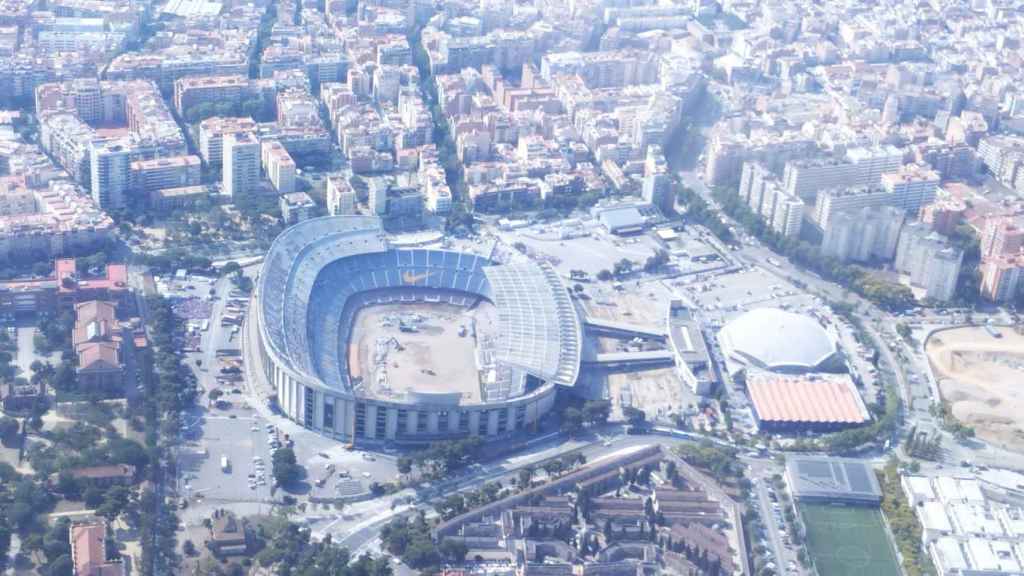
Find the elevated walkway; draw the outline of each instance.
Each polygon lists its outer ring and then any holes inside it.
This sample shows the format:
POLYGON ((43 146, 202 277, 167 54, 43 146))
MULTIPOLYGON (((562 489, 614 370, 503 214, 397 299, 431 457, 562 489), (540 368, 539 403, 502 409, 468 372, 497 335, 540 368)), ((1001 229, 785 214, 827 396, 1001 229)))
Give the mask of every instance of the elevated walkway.
POLYGON ((639 338, 663 342, 667 340, 667 334, 665 330, 658 328, 599 319, 587 316, 584 321, 585 330, 592 335, 626 339, 639 338))
POLYGON ((648 369, 673 366, 675 361, 675 354, 669 350, 656 350, 652 351, 599 353, 591 359, 582 361, 582 368, 599 368, 612 371, 626 371, 648 369))

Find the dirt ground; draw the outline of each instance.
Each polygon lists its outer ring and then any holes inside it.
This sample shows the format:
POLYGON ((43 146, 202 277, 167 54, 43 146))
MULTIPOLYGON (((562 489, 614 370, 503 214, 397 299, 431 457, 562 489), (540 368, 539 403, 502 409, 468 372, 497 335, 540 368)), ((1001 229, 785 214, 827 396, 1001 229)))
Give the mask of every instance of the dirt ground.
POLYGON ((930 338, 925 348, 939 384, 943 398, 950 403, 953 415, 964 424, 974 427, 978 437, 1011 450, 1024 452, 1024 406, 1024 387, 1020 386, 1024 377, 1024 336, 1008 328, 998 328, 1001 338, 995 338, 982 327, 970 327, 940 332, 930 338))
POLYGON ((484 303, 471 310, 447 304, 407 304, 377 305, 362 309, 357 314, 349 353, 351 374, 364 378, 363 390, 370 395, 383 398, 398 398, 410 391, 425 393, 444 393, 459 392, 465 402, 479 402, 481 397, 476 358, 477 342, 485 342, 494 335, 497 319, 492 305, 484 303), (415 331, 403 332, 399 327, 400 320, 415 326, 415 331), (462 326, 466 329, 465 336, 458 335, 462 326))
POLYGON ((661 283, 646 283, 639 287, 627 282, 624 291, 617 291, 606 287, 600 290, 595 287, 590 288, 591 299, 584 303, 588 315, 601 319, 656 328, 664 328, 671 294, 661 283))

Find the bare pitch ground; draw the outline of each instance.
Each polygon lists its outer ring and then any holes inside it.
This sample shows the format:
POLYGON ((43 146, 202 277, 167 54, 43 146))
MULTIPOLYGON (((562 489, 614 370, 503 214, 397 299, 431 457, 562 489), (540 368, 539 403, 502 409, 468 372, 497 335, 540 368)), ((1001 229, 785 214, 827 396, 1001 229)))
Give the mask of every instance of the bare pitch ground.
POLYGON ((349 350, 349 369, 353 377, 363 378, 360 393, 371 397, 401 400, 406 392, 438 394, 445 393, 460 393, 463 402, 480 402, 480 381, 476 361, 476 349, 478 342, 494 334, 497 318, 493 305, 483 302, 472 309, 446 304, 425 303, 374 305, 363 308, 356 314, 349 350), (403 331, 399 325, 403 322, 413 331, 403 331))
POLYGON ((927 342, 925 348, 944 399, 950 403, 953 415, 962 423, 974 427, 978 437, 1007 449, 1024 452, 1024 346, 1024 337, 1011 328, 997 328, 1002 337, 996 338, 981 327, 967 327, 937 332, 927 342))

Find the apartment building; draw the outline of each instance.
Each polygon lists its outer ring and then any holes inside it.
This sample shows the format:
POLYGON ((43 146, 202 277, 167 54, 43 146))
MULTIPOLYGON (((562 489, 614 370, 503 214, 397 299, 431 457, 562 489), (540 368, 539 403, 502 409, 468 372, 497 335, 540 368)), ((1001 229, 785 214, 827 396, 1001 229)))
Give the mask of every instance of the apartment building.
POLYGON ((924 297, 939 301, 948 301, 954 296, 964 252, 951 246, 946 238, 932 231, 926 223, 914 222, 904 226, 900 236, 894 266, 899 272, 908 274, 912 285, 924 289, 924 297))
POLYGON ((223 165, 223 139, 226 134, 240 133, 244 132, 251 133, 257 133, 257 123, 250 117, 211 117, 199 123, 199 152, 204 162, 209 166, 216 167, 223 165))
POLYGON ((131 181, 131 153, 128 147, 123 144, 121 140, 100 141, 91 142, 90 150, 91 194, 93 199, 99 207, 108 210, 120 210, 125 208, 127 203, 127 194, 131 181))
POLYGON ((195 155, 187 155, 136 161, 131 163, 131 189, 147 193, 157 190, 199 185, 201 176, 201 159, 195 155))
POLYGON ((981 293, 984 298, 992 302, 1001 303, 1013 302, 1021 293, 1024 288, 1024 254, 1019 252, 1014 254, 1003 254, 984 259, 980 267, 982 276, 981 287, 981 293))
POLYGON ((267 177, 279 194, 289 194, 295 191, 296 167, 294 160, 282 144, 276 141, 264 141, 261 145, 261 151, 262 163, 267 177))
POLYGON ((260 143, 254 134, 245 132, 227 134, 223 138, 223 155, 222 192, 234 201, 245 198, 255 191, 260 182, 260 143))
POLYGON ((884 173, 881 177, 881 184, 884 189, 892 194, 891 204, 912 213, 917 213, 921 208, 934 202, 940 182, 939 174, 935 171, 922 165, 910 164, 899 167, 896 171, 884 173))
POLYGON ((855 210, 837 212, 829 221, 829 225, 824 231, 821 249, 822 255, 834 257, 841 261, 867 262, 873 260, 888 261, 894 258, 900 232, 906 217, 905 211, 889 206, 870 206, 855 210))

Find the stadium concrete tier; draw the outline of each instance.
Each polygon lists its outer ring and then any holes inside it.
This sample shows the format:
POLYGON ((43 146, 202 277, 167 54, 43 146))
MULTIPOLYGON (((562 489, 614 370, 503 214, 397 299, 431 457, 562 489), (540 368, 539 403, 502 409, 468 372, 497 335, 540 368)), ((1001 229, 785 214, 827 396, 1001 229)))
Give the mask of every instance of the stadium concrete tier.
POLYGON ((279 406, 286 415, 306 427, 343 440, 417 442, 471 435, 498 438, 531 425, 553 406, 556 385, 573 386, 580 367, 581 324, 563 283, 548 264, 525 260, 500 264, 480 255, 434 249, 404 248, 389 244, 378 217, 336 216, 308 220, 287 229, 272 243, 258 280, 255 294, 253 342, 245 345, 257 347, 262 372, 276 390, 279 406), (436 303, 470 308, 482 302, 493 304, 497 312, 497 331, 476 354, 480 392, 469 396, 455 391, 417 390, 415 386, 404 387, 400 397, 378 398, 366 391, 366 383, 350 375, 348 352, 353 322, 360 308, 377 304, 436 303))

